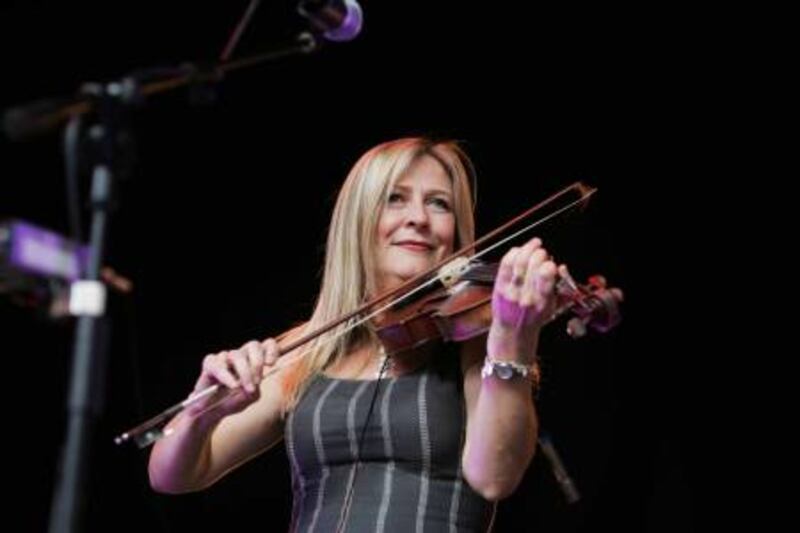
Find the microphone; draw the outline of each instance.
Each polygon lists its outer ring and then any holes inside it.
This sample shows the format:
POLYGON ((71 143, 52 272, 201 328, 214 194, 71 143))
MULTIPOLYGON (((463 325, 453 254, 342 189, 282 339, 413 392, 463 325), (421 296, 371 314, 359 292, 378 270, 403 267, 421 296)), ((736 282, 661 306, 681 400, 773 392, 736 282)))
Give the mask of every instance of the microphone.
MULTIPOLYGON (((0 296, 9 296, 12 302, 23 307, 46 311, 49 318, 58 319, 105 307, 105 294, 100 295, 95 282, 81 280, 86 271, 90 252, 89 247, 47 229, 16 219, 0 220, 0 296)), ((122 293, 130 293, 133 288, 133 282, 106 266, 100 271, 100 279, 108 286, 122 293)))
POLYGON ((87 246, 79 244, 50 230, 19 220, 0 221, 0 271, 8 272, 12 269, 16 272, 66 280, 71 282, 80 279, 88 263, 89 250, 87 246))
POLYGON ((313 30, 321 34, 325 39, 336 42, 352 41, 361 31, 363 16, 361 7, 356 0, 302 0, 298 6, 298 12, 309 20, 313 30))

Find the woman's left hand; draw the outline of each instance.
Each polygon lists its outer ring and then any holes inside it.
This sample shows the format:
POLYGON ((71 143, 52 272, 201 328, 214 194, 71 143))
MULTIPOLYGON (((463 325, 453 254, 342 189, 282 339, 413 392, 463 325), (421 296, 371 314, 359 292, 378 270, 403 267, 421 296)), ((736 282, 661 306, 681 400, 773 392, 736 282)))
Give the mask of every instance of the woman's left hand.
POLYGON ((487 345, 489 355, 495 358, 530 363, 535 356, 536 346, 541 327, 548 322, 555 309, 554 290, 558 268, 543 247, 540 238, 534 238, 523 246, 510 249, 502 259, 495 281, 492 299, 493 318, 487 345))

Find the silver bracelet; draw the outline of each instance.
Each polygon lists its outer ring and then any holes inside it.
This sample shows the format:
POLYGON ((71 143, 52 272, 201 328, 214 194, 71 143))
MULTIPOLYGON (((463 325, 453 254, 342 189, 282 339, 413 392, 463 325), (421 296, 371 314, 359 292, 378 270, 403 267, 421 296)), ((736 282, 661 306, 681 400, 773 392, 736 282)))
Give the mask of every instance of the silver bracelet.
POLYGON ((520 377, 525 378, 532 374, 535 364, 527 365, 512 361, 497 360, 488 355, 485 358, 481 373, 482 378, 485 379, 491 376, 495 376, 502 380, 510 380, 515 377, 520 377))

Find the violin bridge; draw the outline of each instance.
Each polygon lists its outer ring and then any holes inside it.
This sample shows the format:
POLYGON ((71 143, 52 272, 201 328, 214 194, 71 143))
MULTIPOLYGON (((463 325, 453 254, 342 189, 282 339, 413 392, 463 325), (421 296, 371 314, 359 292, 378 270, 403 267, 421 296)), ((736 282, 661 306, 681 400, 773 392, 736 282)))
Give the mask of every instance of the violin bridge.
POLYGON ((450 289, 456 284, 464 273, 468 270, 470 263, 469 259, 462 257, 457 257, 440 268, 437 274, 439 280, 445 288, 450 289))

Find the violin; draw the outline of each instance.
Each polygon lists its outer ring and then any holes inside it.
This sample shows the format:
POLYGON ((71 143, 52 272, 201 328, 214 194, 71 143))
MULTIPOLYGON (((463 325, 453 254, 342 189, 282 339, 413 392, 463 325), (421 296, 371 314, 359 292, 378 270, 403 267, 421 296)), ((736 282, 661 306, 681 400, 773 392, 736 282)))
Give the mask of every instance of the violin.
MULTIPOLYGON (((437 339, 453 342, 463 342, 487 332, 492 322, 491 300, 498 265, 475 262, 462 267, 463 271, 456 278, 446 275, 441 278, 442 287, 411 302, 388 309, 376 322, 374 330, 381 342, 387 355, 397 354, 437 339)), ((608 286, 605 278, 600 275, 591 276, 586 284, 578 285, 565 268, 557 277, 555 286, 556 308, 548 319, 548 323, 568 313, 575 315, 567 322, 567 334, 573 338, 583 337, 590 328, 601 333, 609 331, 621 321, 619 305, 623 300, 623 292, 618 288, 608 286)))
MULTIPOLYGON (((487 331, 491 324, 491 296, 498 265, 478 262, 479 257, 548 220, 576 206, 583 205, 596 190, 577 182, 561 190, 446 258, 397 287, 370 300, 349 313, 280 347, 281 354, 286 354, 343 324, 338 334, 343 334, 366 323, 371 325, 384 345, 387 354, 400 353, 435 339, 459 342, 475 337, 487 331), (577 193, 579 198, 547 214, 478 253, 473 253, 478 247, 534 213, 549 206, 570 193, 577 193)), ((556 309, 548 322, 568 313, 574 314, 567 326, 568 335, 581 338, 590 328, 602 333, 616 326, 622 319, 618 308, 624 296, 620 289, 607 287, 605 279, 600 275, 591 276, 586 284, 579 285, 564 271, 556 279, 556 309)), ((216 383, 170 407, 158 415, 115 437, 116 445, 132 440, 142 449, 166 434, 159 428, 185 408, 201 399, 221 393, 220 401, 233 392, 216 383)), ((281 361, 265 375, 277 372, 301 360, 303 354, 299 353, 281 361)))

